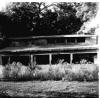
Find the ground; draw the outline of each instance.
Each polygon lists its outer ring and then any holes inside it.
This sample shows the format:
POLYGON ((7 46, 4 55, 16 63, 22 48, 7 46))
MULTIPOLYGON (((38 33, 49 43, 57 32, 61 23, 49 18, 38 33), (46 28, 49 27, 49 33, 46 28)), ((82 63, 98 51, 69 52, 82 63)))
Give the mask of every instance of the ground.
POLYGON ((4 81, 6 82, 1 81, 0 84, 0 98, 24 98, 22 97, 27 98, 98 98, 98 94, 99 88, 98 84, 100 83, 97 82, 80 82, 72 81, 74 82, 62 81, 30 81, 18 82, 4 81))

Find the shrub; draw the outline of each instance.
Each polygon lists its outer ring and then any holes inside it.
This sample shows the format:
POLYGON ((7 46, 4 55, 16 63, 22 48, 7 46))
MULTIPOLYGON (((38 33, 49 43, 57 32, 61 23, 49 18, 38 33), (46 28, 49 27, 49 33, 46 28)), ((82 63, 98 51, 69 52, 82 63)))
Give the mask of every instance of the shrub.
POLYGON ((9 64, 5 66, 5 71, 4 75, 6 79, 16 79, 17 78, 18 68, 16 65, 16 62, 11 63, 13 64, 9 64))
POLYGON ((22 80, 28 80, 32 79, 31 74, 31 69, 29 67, 25 66, 20 66, 20 67, 17 74, 17 79, 22 80))
POLYGON ((37 79, 42 80, 61 80, 62 78, 63 77, 64 77, 65 72, 63 68, 60 67, 63 65, 60 65, 56 64, 58 65, 53 65, 49 66, 49 70, 45 71, 44 70, 42 71, 43 70, 38 70, 38 69, 34 71, 34 77, 33 75, 34 79, 35 79, 39 80, 37 79))
POLYGON ((44 70, 42 69, 38 70, 38 69, 33 72, 34 74, 33 79, 40 80, 60 80, 64 79, 62 80, 75 81, 94 81, 98 80, 98 73, 99 69, 98 71, 98 66, 94 64, 83 64, 85 63, 81 64, 73 64, 71 65, 66 62, 62 63, 60 62, 57 64, 49 66, 49 70, 48 70, 44 72, 44 70))
POLYGON ((29 79, 29 77, 31 73, 31 71, 29 67, 23 65, 19 62, 15 63, 17 62, 13 62, 12 64, 9 64, 5 66, 5 72, 4 73, 5 79, 18 80, 20 80, 23 79, 21 80, 25 79, 29 79))
POLYGON ((50 66, 50 68, 48 74, 50 79, 53 80, 61 80, 62 78, 62 76, 63 78, 65 73, 63 68, 61 68, 61 66, 57 64, 58 65, 54 65, 57 67, 54 68, 50 66))
POLYGON ((71 65, 72 67, 72 69, 70 70, 67 69, 65 72, 66 72, 65 79, 65 80, 74 81, 93 81, 98 80, 98 73, 99 69, 98 71, 98 66, 93 64, 82 64, 84 65, 80 64, 76 64, 78 65, 71 65))

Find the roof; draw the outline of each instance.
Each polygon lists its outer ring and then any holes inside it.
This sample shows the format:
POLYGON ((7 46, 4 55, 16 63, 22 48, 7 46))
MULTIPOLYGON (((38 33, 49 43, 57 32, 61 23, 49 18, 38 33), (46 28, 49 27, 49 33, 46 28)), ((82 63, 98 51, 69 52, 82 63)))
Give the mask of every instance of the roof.
POLYGON ((61 50, 59 51, 64 50, 82 50, 86 49, 84 50, 89 49, 98 49, 98 45, 89 45, 85 46, 75 45, 70 46, 66 45, 68 46, 54 46, 50 47, 52 46, 49 47, 45 46, 47 47, 38 46, 24 47, 8 47, 0 50, 0 53, 5 52, 29 52, 36 51, 34 52, 41 51, 57 51, 61 50))
POLYGON ((69 37, 96 37, 98 35, 89 35, 79 34, 81 35, 77 34, 78 35, 74 34, 76 35, 57 35, 45 36, 36 36, 24 37, 13 38, 9 38, 7 39, 13 40, 17 40, 30 39, 43 38, 57 38, 66 37, 64 38, 69 37))

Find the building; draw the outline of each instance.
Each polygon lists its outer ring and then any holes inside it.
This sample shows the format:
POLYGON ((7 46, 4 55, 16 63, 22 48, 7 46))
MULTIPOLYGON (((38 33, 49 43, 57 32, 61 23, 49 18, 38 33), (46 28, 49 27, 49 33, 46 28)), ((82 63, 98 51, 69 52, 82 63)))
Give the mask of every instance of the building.
POLYGON ((11 38, 7 39, 7 43, 8 43, 7 47, 4 48, 0 50, 0 64, 4 65, 9 63, 16 62, 20 62, 25 65, 29 65, 34 66, 34 64, 40 65, 44 65, 51 64, 49 65, 55 64, 60 60, 62 60, 66 62, 71 64, 73 63, 75 64, 80 63, 81 60, 86 60, 91 63, 96 63, 98 50, 98 36, 96 35, 85 35, 81 34, 83 35, 62 35, 44 36, 37 36, 31 37, 15 38, 11 38))

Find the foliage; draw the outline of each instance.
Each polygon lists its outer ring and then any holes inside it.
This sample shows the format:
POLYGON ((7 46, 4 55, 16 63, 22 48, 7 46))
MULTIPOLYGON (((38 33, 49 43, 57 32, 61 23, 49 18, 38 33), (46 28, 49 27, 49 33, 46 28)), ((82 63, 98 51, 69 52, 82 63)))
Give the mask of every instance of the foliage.
POLYGON ((47 4, 43 2, 12 2, 7 6, 5 11, 0 14, 0 21, 3 21, 0 23, 2 28, 1 31, 2 32, 4 36, 11 37, 32 36, 31 35, 35 36, 36 35, 48 35, 65 34, 75 34, 78 30, 79 32, 80 28, 83 24, 85 22, 96 16, 97 10, 97 3, 93 2, 95 3, 90 2, 86 3, 78 3, 72 2, 74 3, 65 2, 61 2, 57 3, 47 4))
POLYGON ((9 64, 5 66, 4 77, 4 78, 10 80, 8 79, 13 80, 26 80, 30 79, 31 72, 30 68, 23 65, 19 62, 15 63, 17 62, 13 62, 12 64, 9 64))
POLYGON ((1 66, 0 69, 1 67, 0 74, 0 79, 3 80, 1 79, 8 80, 14 80, 18 81, 21 80, 19 81, 28 80, 44 80, 42 81, 47 80, 60 80, 77 81, 97 81, 98 79, 98 74, 99 70, 97 65, 95 64, 81 63, 83 64, 71 64, 71 65, 65 62, 61 62, 61 59, 60 62, 57 64, 53 65, 49 65, 47 70, 46 66, 46 64, 44 68, 46 69, 45 71, 37 65, 35 65, 33 69, 28 66, 23 65, 19 62, 13 62, 12 64, 8 64, 4 66, 1 66))
POLYGON ((49 70, 44 72, 44 71, 39 70, 41 71, 38 70, 34 75, 33 79, 40 80, 44 80, 42 81, 47 80, 61 80, 62 78, 62 76, 63 78, 65 74, 63 69, 60 69, 59 64, 58 66, 56 65, 51 65, 53 66, 49 66, 49 70))
POLYGON ((91 64, 79 64, 77 65, 71 65, 71 70, 70 71, 66 70, 66 73, 65 80, 73 81, 77 81, 75 80, 80 81, 93 81, 98 80, 98 74, 99 70, 97 65, 91 64))
POLYGON ((97 65, 93 64, 73 64, 71 65, 67 63, 60 63, 58 64, 57 64, 49 66, 49 70, 45 71, 41 71, 44 69, 38 70, 36 70, 34 75, 33 80, 35 79, 36 80, 44 80, 42 81, 47 80, 61 80, 76 81, 97 81, 98 79, 98 74, 99 70, 97 65))

